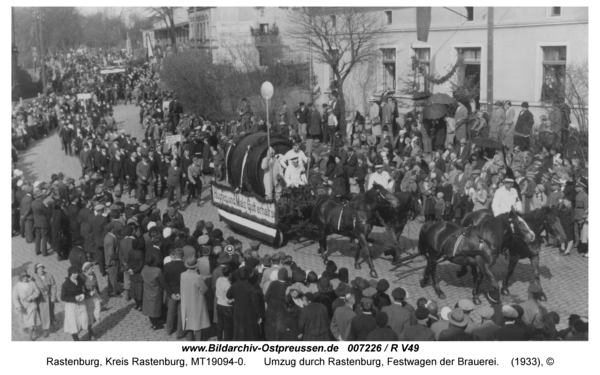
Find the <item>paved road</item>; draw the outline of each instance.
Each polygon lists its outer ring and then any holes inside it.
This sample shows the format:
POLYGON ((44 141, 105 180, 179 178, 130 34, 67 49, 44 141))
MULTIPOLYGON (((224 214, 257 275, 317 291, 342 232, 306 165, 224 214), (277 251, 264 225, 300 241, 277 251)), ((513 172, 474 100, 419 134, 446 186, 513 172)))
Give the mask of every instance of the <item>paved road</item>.
MULTIPOLYGON (((458 267, 444 262, 438 266, 440 285, 447 297, 444 301, 438 300, 431 286, 421 289, 419 283, 426 263, 420 256, 400 266, 391 266, 390 258, 382 255, 383 251, 391 246, 390 238, 377 227, 372 236, 376 241, 373 247, 376 268, 381 278, 385 278, 391 283, 391 289, 397 286, 403 286, 409 293, 408 300, 414 304, 418 298, 423 297, 437 301, 439 306, 453 306, 460 298, 470 298, 472 285, 469 275, 459 279, 455 276, 458 267)), ((572 312, 588 317, 588 260, 575 254, 567 258, 560 257, 556 249, 544 248, 540 259, 542 284, 549 299, 545 304, 549 311, 553 310, 559 313, 561 320, 559 327, 565 327, 567 318, 572 312)), ((163 331, 151 331, 148 317, 133 309, 133 303, 120 298, 105 299, 101 319, 94 329, 101 341, 166 340, 175 340, 174 335, 168 338, 163 331)), ((21 153, 18 168, 23 170, 29 179, 48 180, 52 174, 61 171, 67 176, 80 177, 80 167, 76 159, 64 155, 57 136, 53 135, 38 142, 29 149, 21 153)), ((48 272, 54 276, 60 286, 67 274, 68 261, 58 262, 53 254, 45 258, 34 255, 33 244, 27 244, 21 237, 13 237, 12 242, 12 284, 16 283, 18 273, 40 262, 44 263, 48 272)), ((203 199, 207 202, 202 208, 190 207, 183 214, 187 226, 193 228, 198 220, 213 221, 216 227, 222 229, 225 237, 232 235, 242 240, 245 249, 250 240, 242 234, 232 232, 227 226, 220 222, 206 189, 203 199)), ((313 270, 320 274, 324 269, 316 244, 309 242, 298 244, 290 243, 280 249, 291 256, 304 269, 313 270)), ((331 236, 329 242, 331 258, 340 267, 349 268, 352 279, 357 276, 370 279, 366 265, 359 271, 353 269, 353 251, 347 239, 339 236, 331 236)), ((527 288, 533 277, 528 260, 523 260, 518 265, 512 278, 511 295, 503 298, 504 303, 519 303, 527 298, 527 288)), ((143 138, 143 132, 138 122, 138 107, 125 105, 115 107, 115 118, 121 126, 139 139, 143 138)), ((58 304, 56 309, 57 325, 52 329, 49 337, 41 340, 71 340, 71 336, 62 332, 64 315, 62 304, 58 304)), ((418 236, 419 225, 411 222, 405 230, 401 245, 413 252, 418 236)), ((13 312, 12 340, 27 340, 27 336, 21 331, 13 312)), ((494 268, 495 275, 501 279, 507 267, 506 259, 500 259, 494 268)), ((107 284, 105 278, 100 277, 100 287, 105 297, 107 284)), ((273 248, 262 244, 261 254, 273 252, 273 248)), ((471 314, 475 320, 480 321, 476 311, 471 314)), ((159 208, 165 209, 165 200, 159 203, 159 208)), ((486 280, 483 284, 484 291, 490 287, 486 280)), ((203 339, 213 339, 209 331, 203 339)))

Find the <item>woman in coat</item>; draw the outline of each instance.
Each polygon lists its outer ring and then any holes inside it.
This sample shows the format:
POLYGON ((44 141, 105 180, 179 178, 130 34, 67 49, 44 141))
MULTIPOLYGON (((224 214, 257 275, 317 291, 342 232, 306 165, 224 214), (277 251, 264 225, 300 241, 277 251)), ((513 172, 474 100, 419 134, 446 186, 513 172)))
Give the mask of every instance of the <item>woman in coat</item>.
POLYGON ((286 290, 289 285, 287 281, 288 273, 286 268, 280 268, 277 273, 277 280, 270 283, 264 298, 267 306, 265 317, 265 336, 268 341, 281 341, 281 337, 286 333, 283 330, 283 319, 285 308, 285 294, 286 290))
POLYGON ((128 268, 128 272, 130 275, 130 298, 135 301, 135 308, 140 312, 142 308, 143 288, 143 279, 141 275, 141 272, 144 266, 145 261, 144 248, 144 242, 137 238, 132 241, 132 248, 128 256, 127 262, 128 268))
POLYGON ((260 335, 260 321, 263 314, 264 304, 262 293, 254 286, 249 283, 248 280, 252 271, 245 267, 241 267, 239 273, 240 281, 233 283, 231 287, 227 292, 226 297, 234 300, 233 309, 233 341, 255 341, 259 339, 260 335))
POLYGON ((284 307, 282 314, 278 340, 281 341, 298 341, 299 331, 299 319, 302 308, 302 293, 296 289, 292 289, 289 294, 286 295, 284 307))
POLYGON ((85 298, 85 286, 79 275, 80 271, 76 268, 72 266, 68 268, 68 276, 62 286, 61 293, 61 299, 65 304, 64 309, 65 313, 64 324, 64 332, 71 334, 74 341, 79 341, 78 334, 87 327, 90 337, 90 341, 95 341, 94 333, 88 319, 88 313, 85 298))
MULTIPOLYGON (((201 341, 201 330, 210 327, 210 323, 205 295, 209 289, 205 283, 203 277, 197 273, 197 258, 192 256, 185 263, 187 270, 181 274, 180 294, 181 298, 181 314, 182 328, 186 333, 186 341, 201 341)), ((234 341, 235 339, 235 320, 234 322, 234 341)))
POLYGON ((155 330, 163 328, 159 325, 159 320, 162 314, 163 300, 163 293, 162 272, 159 267, 160 260, 158 257, 152 256, 147 262, 141 272, 141 274, 144 284, 142 312, 149 317, 152 329, 155 330))
POLYGON ((56 283, 52 275, 46 273, 45 266, 39 262, 35 267, 33 275, 33 279, 40 292, 40 295, 38 299, 38 307, 41 319, 43 333, 43 337, 48 337, 50 326, 55 321, 54 310, 54 304, 58 302, 56 283))
POLYGON ((38 307, 36 301, 40 294, 40 292, 35 283, 31 281, 31 277, 28 273, 24 272, 20 274, 18 283, 13 287, 13 301, 15 310, 22 320, 23 328, 25 332, 30 334, 30 340, 35 341, 35 329, 39 321, 38 307))

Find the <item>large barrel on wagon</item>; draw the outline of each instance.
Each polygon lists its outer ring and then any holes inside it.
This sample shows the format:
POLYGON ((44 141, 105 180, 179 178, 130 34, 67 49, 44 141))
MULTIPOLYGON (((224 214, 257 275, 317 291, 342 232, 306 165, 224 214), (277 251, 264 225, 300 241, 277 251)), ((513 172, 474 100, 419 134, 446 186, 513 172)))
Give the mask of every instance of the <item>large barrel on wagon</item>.
MULTIPOLYGON (((262 160, 267 156, 268 142, 267 132, 260 132, 245 136, 234 148, 227 151, 226 159, 228 180, 231 185, 235 187, 243 186, 242 190, 248 190, 262 197, 266 196, 263 181, 264 172, 261 167, 262 160)), ((285 154, 292 149, 292 144, 290 140, 280 135, 271 135, 270 142, 276 154, 285 154)))

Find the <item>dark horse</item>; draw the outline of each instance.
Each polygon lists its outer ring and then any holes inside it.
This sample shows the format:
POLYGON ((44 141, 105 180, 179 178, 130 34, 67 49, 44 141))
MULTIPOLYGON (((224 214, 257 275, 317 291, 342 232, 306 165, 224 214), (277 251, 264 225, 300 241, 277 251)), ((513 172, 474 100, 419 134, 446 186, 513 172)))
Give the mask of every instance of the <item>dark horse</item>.
POLYGON ((315 204, 312 215, 312 223, 317 226, 320 249, 324 262, 328 261, 327 238, 331 233, 337 233, 359 240, 355 256, 355 268, 360 269, 359 257, 361 248, 366 255, 366 261, 370 268, 371 277, 378 278, 377 273, 374 268, 367 242, 367 237, 371 231, 376 220, 376 209, 383 206, 397 207, 399 203, 398 198, 377 183, 370 190, 363 194, 356 195, 346 206, 334 198, 324 198, 315 204))
MULTIPOLYGON (((425 287, 431 277, 436 294, 443 300, 445 296, 438 284, 436 274, 436 268, 438 263, 445 260, 464 266, 470 266, 479 271, 474 273, 475 287, 472 291, 474 304, 480 304, 479 291, 484 277, 488 278, 494 289, 498 290, 498 284, 491 269, 499 256, 500 246, 494 245, 501 240, 505 227, 499 228, 499 223, 484 222, 477 226, 471 226, 464 228, 455 223, 442 221, 430 224, 424 223, 419 236, 419 252, 428 260, 421 283, 421 287, 425 287)), ((513 227, 517 226, 524 233, 529 231, 524 221, 519 220, 516 212, 512 211, 506 217, 513 227)))
MULTIPOLYGON (((524 220, 533 236, 529 235, 518 230, 502 230, 503 235, 501 239, 495 240, 494 245, 508 250, 508 270, 502 284, 501 292, 505 295, 509 295, 509 281, 520 259, 529 258, 536 283, 541 287, 541 282, 539 272, 539 257, 541 246, 541 238, 540 234, 544 230, 549 234, 563 241, 566 235, 557 216, 557 211, 555 207, 545 207, 517 217, 520 220, 524 220)), ((467 214, 463 220, 463 228, 472 225, 476 226, 490 221, 491 225, 496 225, 498 219, 509 214, 500 215, 495 218, 492 212, 487 210, 481 210, 467 214)), ((458 275, 459 277, 467 273, 466 266, 464 266, 458 275)), ((542 302, 548 299, 542 290, 541 295, 542 302)), ((517 229, 523 227, 517 225, 517 229)), ((505 225, 505 221, 501 222, 505 225)))
MULTIPOLYGON (((417 196, 408 192, 400 192, 393 194, 398 198, 399 204, 396 208, 386 205, 378 207, 376 211, 376 215, 379 221, 375 226, 380 226, 385 228, 387 233, 391 235, 396 246, 402 251, 400 241, 403 231, 408 222, 422 217, 422 207, 417 196)), ((392 263, 396 264, 399 259, 397 249, 389 249, 384 252, 384 255, 389 255, 393 257, 392 263)))

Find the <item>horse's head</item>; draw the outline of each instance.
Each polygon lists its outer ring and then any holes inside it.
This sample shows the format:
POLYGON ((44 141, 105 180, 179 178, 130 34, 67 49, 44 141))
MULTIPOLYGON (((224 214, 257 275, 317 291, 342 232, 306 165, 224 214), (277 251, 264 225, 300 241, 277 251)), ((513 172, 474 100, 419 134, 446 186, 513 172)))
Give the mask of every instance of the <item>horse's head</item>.
POLYGON ((508 219, 511 229, 513 233, 522 235, 526 241, 530 243, 534 241, 536 237, 535 233, 532 231, 526 221, 521 217, 517 211, 513 207, 509 214, 508 219))
POLYGON ((558 211, 556 207, 552 206, 553 207, 544 207, 542 210, 542 223, 544 228, 550 235, 555 237, 562 243, 566 242, 566 234, 562 226, 558 217, 558 211))
POLYGON ((400 204, 399 199, 392 193, 382 186, 376 183, 374 183, 370 191, 375 191, 377 194, 377 200, 379 204, 390 204, 393 208, 397 208, 400 204))

